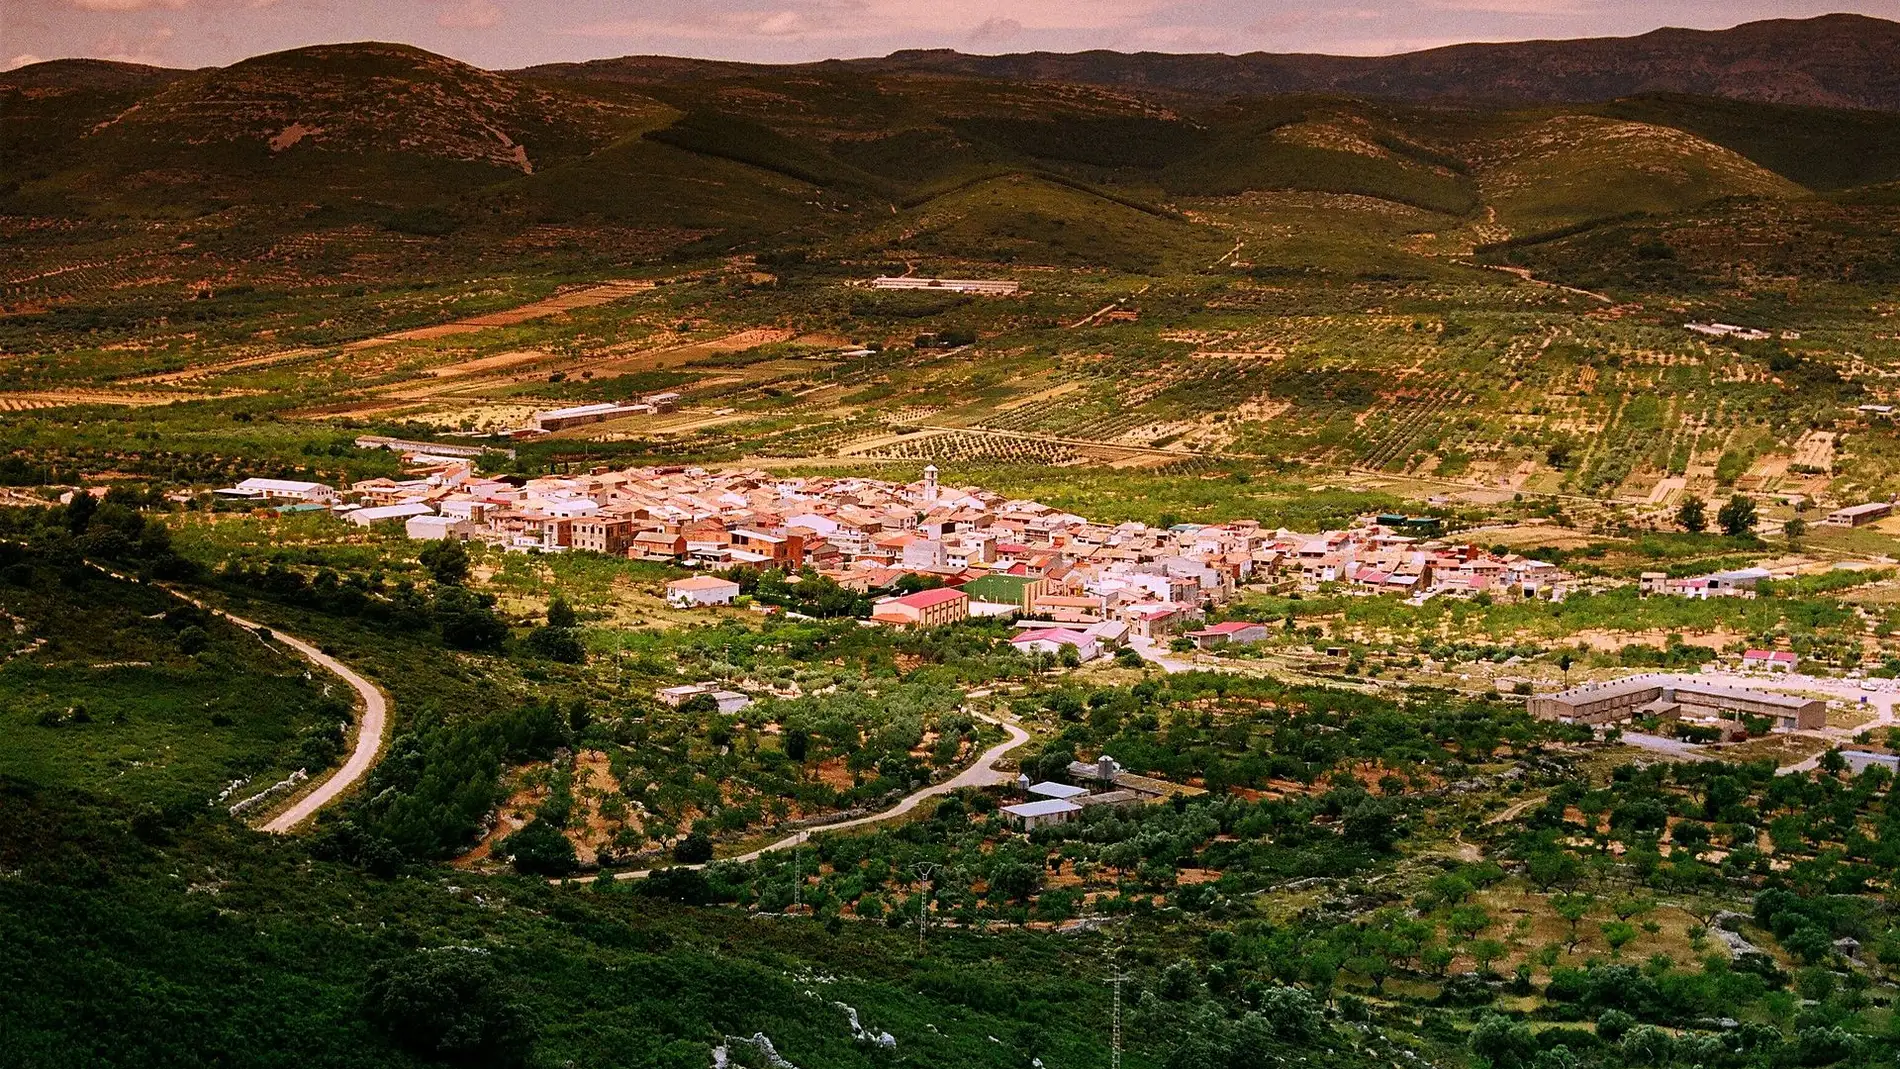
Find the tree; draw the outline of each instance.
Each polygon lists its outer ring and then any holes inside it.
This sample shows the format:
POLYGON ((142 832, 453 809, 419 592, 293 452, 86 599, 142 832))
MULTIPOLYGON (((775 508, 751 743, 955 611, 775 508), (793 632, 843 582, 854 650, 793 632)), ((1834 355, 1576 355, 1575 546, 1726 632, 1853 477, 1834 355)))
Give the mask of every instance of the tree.
POLYGON ((1740 537, 1752 534, 1758 515, 1756 506, 1748 497, 1738 493, 1731 497, 1718 513, 1717 520, 1724 533, 1732 537, 1740 537))
POLYGON ((1449 927, 1464 939, 1471 939, 1491 926, 1493 920, 1485 909, 1475 905, 1463 905, 1452 910, 1447 921, 1449 927))
POLYGON ((1675 1043, 1669 1033, 1653 1025, 1642 1025, 1631 1030, 1623 1038, 1620 1047, 1623 1058, 1629 1065, 1660 1065, 1668 1061, 1675 1043))
POLYGON ((1563 677, 1564 683, 1567 687, 1568 674, 1575 663, 1575 657, 1568 650, 1558 655, 1557 662, 1563 677))
POLYGON ((176 641, 180 652, 189 655, 195 655, 205 650, 209 644, 209 635, 205 629, 196 625, 190 625, 182 629, 176 636, 176 641))
POLYGON ((1579 859, 1565 850, 1552 847, 1531 855, 1526 863, 1529 878, 1547 893, 1554 886, 1573 886, 1582 877, 1583 865, 1579 859))
POLYGON ((427 570, 438 584, 460 584, 466 580, 470 565, 470 559, 466 549, 459 540, 446 538, 430 542, 419 554, 418 561, 427 570))
POLYGON ((85 533, 98 509, 99 502, 83 486, 74 490, 65 511, 65 520, 68 530, 76 535, 85 533))
POLYGON ((566 599, 557 593, 550 602, 546 615, 547 627, 569 629, 578 627, 579 623, 578 615, 566 599))
POLYGON ((370 968, 362 1007, 365 1017, 398 1045, 419 1056, 463 1065, 501 1067, 523 1065, 533 1041, 532 1023, 523 1008, 510 998, 496 969, 481 952, 460 946, 416 953, 403 959, 378 963, 370 968))
POLYGON ((1807 524, 1805 520, 1799 517, 1793 517, 1786 521, 1783 528, 1784 534, 1791 545, 1799 542, 1807 532, 1807 524))
POLYGON ((1569 924, 1569 938, 1566 950, 1573 950, 1580 941, 1579 923, 1587 916, 1594 904, 1594 897, 1586 893, 1572 893, 1555 897, 1551 901, 1553 908, 1569 924))
POLYGON ((1691 496, 1681 502, 1676 514, 1676 523, 1689 533, 1699 533, 1705 530, 1707 525, 1706 502, 1699 497, 1691 496))
POLYGON ((499 648, 508 636, 508 626, 493 609, 494 599, 492 595, 478 594, 459 585, 449 584, 438 588, 433 605, 433 612, 445 642, 457 648, 469 650, 487 650, 499 648))
POLYGON ((1041 866, 1018 862, 1007 862, 997 868, 990 878, 989 887, 992 894, 1013 901, 1026 901, 1041 888, 1043 871, 1041 866))
POLYGON ((499 845, 501 854, 509 859, 517 871, 530 875, 563 876, 572 872, 578 865, 577 854, 572 842, 553 824, 538 817, 524 827, 502 840, 499 845))
POLYGON ((1619 958, 1623 947, 1635 939, 1638 930, 1635 926, 1624 921, 1608 921, 1599 926, 1604 939, 1610 948, 1612 958, 1619 958))
POLYGON ((711 861, 714 853, 712 839, 703 831, 695 830, 677 842, 672 851, 674 860, 682 864, 701 864, 711 861))
POLYGON ((1508 950, 1504 943, 1496 939, 1482 939, 1472 943, 1469 949, 1480 974, 1487 976, 1492 975, 1492 965, 1498 960, 1505 956, 1508 950))
POLYGON ((1388 798, 1368 796, 1357 803, 1343 815, 1342 830, 1345 839, 1379 852, 1390 850, 1404 830, 1399 807, 1388 798))
POLYGON ((568 664, 579 664, 585 661, 585 649, 575 628, 549 625, 534 630, 528 635, 525 643, 529 651, 536 656, 568 664))
POLYGON ((1493 1069, 1528 1069, 1537 1049, 1537 1044, 1528 1027, 1498 1014, 1487 1014, 1472 1031, 1469 1043, 1472 1053, 1493 1069))

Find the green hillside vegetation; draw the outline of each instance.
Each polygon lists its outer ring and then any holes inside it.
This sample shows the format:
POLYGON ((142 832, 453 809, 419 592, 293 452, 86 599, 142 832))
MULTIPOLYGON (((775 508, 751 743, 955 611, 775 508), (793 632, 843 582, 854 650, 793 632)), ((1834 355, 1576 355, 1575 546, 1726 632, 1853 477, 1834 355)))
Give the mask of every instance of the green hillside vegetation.
POLYGON ((1353 106, 1289 110, 1282 104, 1238 107, 1218 116, 1220 124, 1207 147, 1169 163, 1157 178, 1173 194, 1224 196, 1255 190, 1299 190, 1364 195, 1451 215, 1468 214, 1479 206, 1469 180, 1458 170, 1399 137, 1384 123, 1353 106))
MULTIPOLYGON (((400 45, 362 44, 293 50, 202 73, 102 77, 62 66, 0 77, 1 198, 16 213, 181 217, 228 210, 223 229, 264 237, 308 228, 309 219, 394 226, 399 232, 450 238, 457 253, 483 259, 477 247, 539 225, 592 221, 643 228, 653 249, 690 257, 710 248, 801 243, 884 227, 891 204, 915 208, 967 185, 1023 172, 1057 176, 1143 204, 1294 191, 1368 197, 1466 221, 1494 215, 1520 236, 1632 211, 1673 212, 1726 196, 1792 197, 1806 187, 1834 191, 1894 177, 1887 118, 1880 113, 1778 108, 1680 97, 1641 97, 1605 105, 1524 112, 1441 109, 1315 97, 1229 102, 1172 99, 1165 105, 1100 89, 837 72, 807 78, 761 73, 635 87, 619 80, 500 76, 400 45)), ((1001 233, 953 245, 1044 246, 1063 264, 1091 243, 1001 233)), ((1002 214, 998 227, 1036 228, 1002 214)))
POLYGON ((1801 187, 1730 150, 1670 127, 1573 115, 1524 120, 1483 143, 1474 169, 1486 204, 1496 210, 1499 221, 1526 235, 1634 211, 1669 212, 1732 196, 1789 197, 1803 194, 1801 187))
POLYGON ((1735 199, 1681 213, 1611 220, 1579 231, 1500 245, 1490 254, 1574 285, 1623 292, 1708 292, 1741 278, 1799 280, 1809 285, 1886 285, 1900 278, 1900 210, 1872 198, 1784 200, 1735 199))
MULTIPOLYGON (((123 805, 172 812, 198 812, 235 782, 231 803, 257 792, 301 766, 316 774, 340 757, 349 708, 333 679, 311 678, 306 662, 284 649, 152 587, 128 583, 74 562, 72 541, 48 555, 0 541, 0 606, 10 626, 0 664, 0 697, 6 742, 0 749, 0 777, 94 793, 123 805)), ((96 550, 123 539, 125 506, 111 503, 76 541, 96 550)))
POLYGON ((1745 156, 1764 167, 1815 191, 1831 191, 1900 180, 1900 113, 1788 106, 1679 95, 1648 95, 1603 104, 1597 111, 1613 118, 1676 127, 1745 156))
POLYGON ((1188 268, 1195 259, 1207 263, 1225 251, 1219 233, 1157 210, 1098 195, 1072 185, 1033 175, 1014 175, 980 182, 934 199, 913 210, 899 232, 888 239, 895 247, 947 259, 1085 267, 1096 266, 1134 273, 1158 273, 1166 268, 1188 268))

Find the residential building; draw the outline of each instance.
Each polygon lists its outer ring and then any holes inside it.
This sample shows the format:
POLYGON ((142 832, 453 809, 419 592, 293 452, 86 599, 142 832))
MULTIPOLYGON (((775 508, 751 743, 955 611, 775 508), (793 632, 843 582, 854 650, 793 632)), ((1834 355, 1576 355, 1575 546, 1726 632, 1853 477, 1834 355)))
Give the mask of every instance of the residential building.
POLYGON ((340 500, 339 492, 335 488, 317 482, 263 478, 246 478, 232 487, 213 491, 217 497, 302 501, 328 504, 340 500))
POLYGON ((1749 649, 1744 652, 1742 659, 1745 668, 1784 673, 1793 671, 1798 662, 1797 655, 1791 651, 1749 649))
POLYGON ((1013 825, 1026 832, 1045 827, 1069 823, 1082 811, 1083 807, 1071 801, 1057 798, 1045 798, 1039 800, 1002 807, 1001 811, 1013 825))
POLYGON ((1268 630, 1265 624, 1248 621, 1227 621, 1194 631, 1187 632, 1186 636, 1194 641, 1197 648, 1206 649, 1227 645, 1247 645, 1264 641, 1268 636, 1268 630))
POLYGON ((666 597, 668 602, 676 607, 687 608, 732 604, 741 592, 740 583, 712 575, 702 575, 671 581, 666 584, 666 597))

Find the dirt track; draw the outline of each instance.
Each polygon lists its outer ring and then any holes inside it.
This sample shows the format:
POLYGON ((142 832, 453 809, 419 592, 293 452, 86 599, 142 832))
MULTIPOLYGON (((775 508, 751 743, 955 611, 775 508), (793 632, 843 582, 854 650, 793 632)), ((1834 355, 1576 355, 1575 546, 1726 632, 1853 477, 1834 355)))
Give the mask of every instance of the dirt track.
MULTIPOLYGON (((953 778, 927 786, 906 796, 890 808, 865 816, 804 830, 746 853, 717 860, 724 862, 750 862, 768 853, 789 849, 807 842, 814 833, 824 833, 884 822, 909 813, 930 798, 945 795, 961 788, 986 786, 1009 781, 1009 775, 994 768, 995 762, 1029 740, 1028 733, 1013 723, 978 715, 982 719, 1004 728, 1008 738, 984 751, 974 762, 953 778)), ((613 880, 643 879, 656 870, 647 869, 610 874, 613 880)), ((576 878, 557 878, 549 882, 591 883, 602 877, 589 876, 576 878)), ((674 867, 702 870, 706 865, 688 864, 674 867)))

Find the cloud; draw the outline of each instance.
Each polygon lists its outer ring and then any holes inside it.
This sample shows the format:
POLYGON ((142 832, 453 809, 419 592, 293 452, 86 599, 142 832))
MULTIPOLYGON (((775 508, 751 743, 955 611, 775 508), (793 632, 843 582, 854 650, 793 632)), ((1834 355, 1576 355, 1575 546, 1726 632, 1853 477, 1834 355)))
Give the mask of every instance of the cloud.
POLYGON ((488 29, 498 24, 502 17, 502 10, 491 0, 461 0, 442 7, 435 20, 437 26, 453 29, 488 29))
POLYGON ((1035 4, 1016 0, 960 0, 956 3, 925 4, 910 0, 784 0, 771 7, 746 7, 735 4, 699 5, 671 10, 657 5, 641 16, 586 22, 562 31, 575 36, 637 39, 716 40, 751 37, 790 38, 818 41, 855 41, 928 36, 992 41, 1022 33, 1044 31, 1123 31, 1137 26, 1150 15, 1172 6, 1170 0, 1044 0, 1035 4))
POLYGON ((1424 0, 1418 6, 1424 10, 1484 14, 1544 17, 1565 17, 1591 14, 1596 5, 1589 0, 1424 0))
POLYGON ((191 0, 66 0, 72 6, 86 11, 124 13, 159 8, 177 10, 188 6, 191 0))
POLYGON ((158 25, 136 39, 130 39, 120 33, 115 32, 102 39, 89 54, 97 58, 118 62, 148 65, 163 65, 165 60, 162 54, 163 47, 175 37, 175 31, 170 25, 158 25))
POLYGON ((1021 22, 1012 18, 992 17, 979 24, 969 35, 968 40, 974 44, 992 44, 1004 42, 1022 35, 1024 28, 1021 22))
POLYGON ((26 66, 42 62, 42 57, 28 53, 14 56, 7 62, 5 69, 11 71, 26 66))

